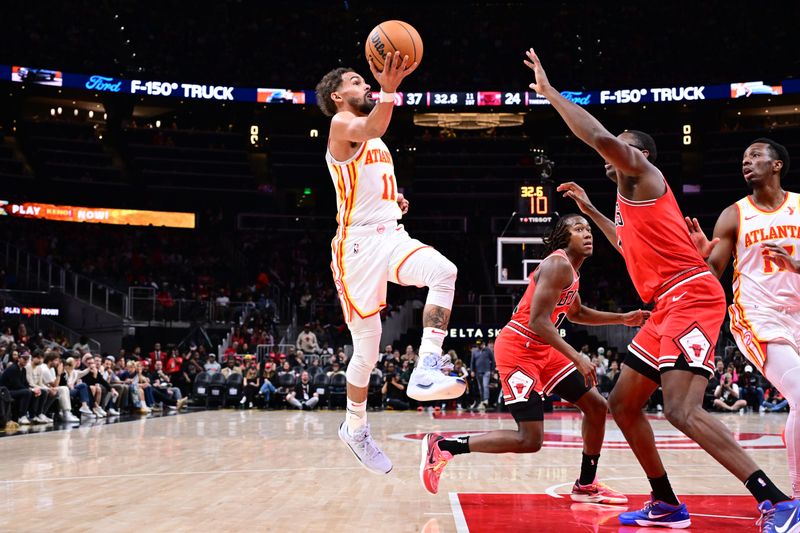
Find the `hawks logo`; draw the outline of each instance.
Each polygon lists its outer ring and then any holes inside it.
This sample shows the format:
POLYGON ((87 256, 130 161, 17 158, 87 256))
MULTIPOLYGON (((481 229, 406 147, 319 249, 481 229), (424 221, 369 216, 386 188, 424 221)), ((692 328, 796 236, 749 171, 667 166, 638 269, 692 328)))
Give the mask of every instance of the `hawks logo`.
POLYGON ((504 394, 504 400, 506 405, 514 403, 527 401, 535 383, 535 379, 525 374, 521 369, 518 368, 506 378, 506 394, 504 394))

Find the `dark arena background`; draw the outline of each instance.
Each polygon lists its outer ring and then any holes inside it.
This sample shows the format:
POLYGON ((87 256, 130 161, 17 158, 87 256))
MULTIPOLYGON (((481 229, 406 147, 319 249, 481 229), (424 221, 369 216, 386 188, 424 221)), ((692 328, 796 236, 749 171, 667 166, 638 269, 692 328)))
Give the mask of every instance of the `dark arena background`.
MULTIPOLYGON (((581 467, 581 412, 557 395, 546 396, 543 447, 538 453, 459 455, 449 466, 434 497, 419 484, 420 439, 430 431, 458 437, 517 427, 504 401, 493 358, 485 381, 473 362, 492 350, 544 253, 542 239, 561 215, 578 211, 555 187, 571 180, 582 186, 600 212, 613 219, 617 186, 606 177, 603 159, 573 134, 548 101, 528 87, 535 77, 522 61, 533 46, 553 86, 617 134, 629 129, 648 131, 658 144, 658 165, 685 215, 696 218, 709 237, 722 210, 749 193, 742 175, 743 152, 759 136, 774 139, 800 161, 800 8, 796 2, 513 2, 219 1, 214 3, 105 1, 9 2, 0 5, 0 313, 1 531, 178 531, 629 532, 616 515, 639 509, 652 489, 610 413, 598 477, 630 497, 627 506, 575 503, 568 495, 581 467), (391 152, 399 190, 411 204, 401 222, 412 236, 437 249, 459 268, 445 348, 468 387, 458 399, 418 403, 405 393, 423 333, 423 307, 427 289, 389 284, 378 361, 368 383, 368 415, 374 440, 395 464, 388 476, 365 472, 336 434, 346 414, 346 374, 354 349, 331 272, 331 241, 337 233, 337 196, 325 158, 330 121, 316 105, 315 85, 331 68, 351 67, 379 92, 363 53, 370 29, 393 18, 414 25, 425 44, 423 61, 397 90, 392 120, 383 139, 391 152), (13 394, 11 372, 28 358, 55 371, 57 384, 34 370, 30 403, 13 394), (317 405, 301 405, 295 392, 306 371, 317 405)), ((709 382, 704 402, 778 486, 792 487, 783 433, 789 407, 777 390, 738 350, 726 318, 714 350, 720 370, 709 382), (747 405, 715 404, 717 385, 731 375, 747 405)), ((644 406, 673 487, 693 513, 692 531, 755 531, 759 512, 744 485, 667 421, 660 388, 644 406)), ((595 226, 593 255, 580 270, 582 304, 611 313, 645 309, 616 250, 595 226)), ((557 327, 569 344, 597 365, 597 390, 609 397, 638 328, 564 323, 557 327)), ((782 180, 783 189, 798 192, 799 163, 782 180)), ((731 268, 720 279, 730 302, 731 268)))

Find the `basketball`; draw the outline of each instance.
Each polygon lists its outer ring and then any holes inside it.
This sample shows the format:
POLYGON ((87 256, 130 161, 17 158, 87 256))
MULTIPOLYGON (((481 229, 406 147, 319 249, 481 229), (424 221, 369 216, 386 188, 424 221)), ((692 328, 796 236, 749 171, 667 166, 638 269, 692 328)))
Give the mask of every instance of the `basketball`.
POLYGON ((384 67, 384 61, 387 54, 399 51, 401 56, 408 55, 409 59, 408 64, 409 68, 415 62, 420 63, 423 53, 423 44, 420 36, 416 29, 408 23, 396 20, 389 20, 379 24, 370 32, 366 41, 365 51, 367 60, 371 59, 378 70, 382 71, 384 67))

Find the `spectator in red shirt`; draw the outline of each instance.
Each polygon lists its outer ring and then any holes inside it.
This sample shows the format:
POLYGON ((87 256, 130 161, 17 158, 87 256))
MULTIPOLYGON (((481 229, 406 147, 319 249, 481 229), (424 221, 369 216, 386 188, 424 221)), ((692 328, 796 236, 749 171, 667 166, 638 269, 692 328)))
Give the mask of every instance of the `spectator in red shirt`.
POLYGON ((160 360, 164 365, 166 362, 167 354, 161 350, 161 344, 157 342, 154 345, 154 350, 148 354, 149 356, 151 368, 155 366, 155 361, 160 360))

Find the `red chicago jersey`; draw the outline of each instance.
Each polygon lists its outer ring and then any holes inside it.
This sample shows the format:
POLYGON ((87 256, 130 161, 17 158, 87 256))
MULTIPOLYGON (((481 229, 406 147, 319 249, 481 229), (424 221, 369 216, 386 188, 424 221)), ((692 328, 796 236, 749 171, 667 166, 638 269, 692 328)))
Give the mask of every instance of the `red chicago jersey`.
MULTIPOLYGON (((535 276, 538 268, 529 276, 529 284, 523 296, 514 311, 507 328, 528 339, 543 343, 545 342, 528 327, 532 301, 536 288, 535 276)), ((573 268, 573 280, 570 286, 562 290, 556 306, 551 315, 551 321, 557 327, 565 317, 579 290, 579 275, 573 268)), ((560 256, 567 259, 566 253, 562 250, 557 250, 544 259, 542 263, 554 256, 560 256)))
POLYGON ((700 256, 691 240, 683 215, 669 186, 665 180, 666 192, 660 198, 643 201, 632 201, 624 198, 618 193, 617 197, 615 221, 618 243, 622 249, 629 274, 637 291, 644 302, 651 302, 659 288, 688 271, 698 268, 707 269, 706 263, 700 256))

